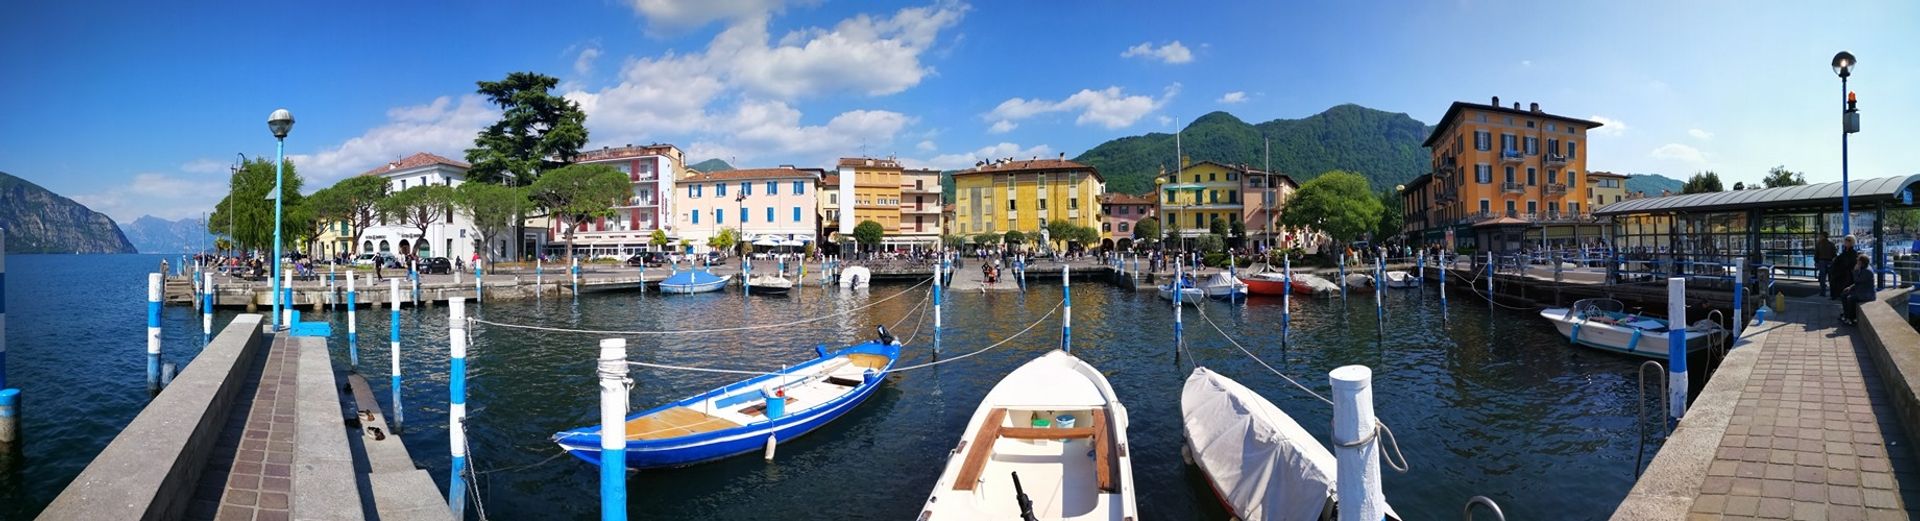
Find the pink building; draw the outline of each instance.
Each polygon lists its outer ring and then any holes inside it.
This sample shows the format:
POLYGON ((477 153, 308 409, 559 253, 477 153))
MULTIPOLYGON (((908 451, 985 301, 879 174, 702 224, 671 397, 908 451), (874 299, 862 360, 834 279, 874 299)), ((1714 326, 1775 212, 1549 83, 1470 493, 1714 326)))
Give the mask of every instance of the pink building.
POLYGON ((688 240, 697 245, 704 245, 722 229, 732 229, 747 242, 760 247, 781 246, 801 246, 815 241, 818 227, 818 201, 816 191, 825 171, 821 169, 797 168, 789 164, 776 168, 745 169, 698 174, 679 181, 674 194, 676 215, 674 220, 679 239, 688 240))
POLYGON ((1107 193, 1102 195, 1101 209, 1102 215, 1101 229, 1104 247, 1130 248, 1135 241, 1134 228, 1143 219, 1155 217, 1156 201, 1153 195, 1135 195, 1119 193, 1107 193))
POLYGON ((1248 245, 1265 242, 1271 239, 1276 242, 1283 240, 1285 232, 1278 222, 1280 213, 1292 193, 1298 189, 1298 184, 1286 174, 1247 169, 1241 174, 1243 201, 1243 221, 1248 245))
MULTIPOLYGON (((686 175, 683 153, 672 144, 653 144, 584 151, 576 158, 576 163, 608 165, 627 175, 633 189, 624 203, 613 207, 614 216, 583 223, 575 233, 576 254, 583 251, 588 255, 626 255, 648 249, 653 230, 663 230, 672 239, 678 239, 673 228, 674 198, 668 196, 675 189, 677 177, 686 175)), ((548 226, 548 249, 557 254, 565 247, 560 234, 560 225, 548 226)))

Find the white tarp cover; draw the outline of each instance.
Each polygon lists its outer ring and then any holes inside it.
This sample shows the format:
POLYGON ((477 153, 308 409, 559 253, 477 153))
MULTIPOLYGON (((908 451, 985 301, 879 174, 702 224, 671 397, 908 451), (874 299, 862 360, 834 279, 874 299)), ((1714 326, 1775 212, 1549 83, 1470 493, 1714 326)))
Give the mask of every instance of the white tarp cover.
POLYGON ((1335 495, 1337 460, 1315 438, 1275 406, 1246 387, 1200 366, 1186 380, 1181 399, 1184 429, 1194 459, 1239 519, 1315 521, 1335 495))

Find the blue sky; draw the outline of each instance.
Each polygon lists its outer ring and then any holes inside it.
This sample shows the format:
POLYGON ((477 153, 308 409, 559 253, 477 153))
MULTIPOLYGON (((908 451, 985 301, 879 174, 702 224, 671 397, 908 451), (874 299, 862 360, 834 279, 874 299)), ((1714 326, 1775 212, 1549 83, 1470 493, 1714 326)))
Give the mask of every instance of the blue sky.
POLYGON ((205 212, 224 192, 228 166, 238 157, 273 153, 264 118, 276 107, 290 108, 299 120, 287 145, 312 189, 420 150, 458 157, 497 112, 473 94, 474 82, 528 69, 562 78, 562 92, 587 108, 594 146, 660 142, 677 143, 694 160, 718 157, 742 166, 825 165, 840 155, 897 155, 911 165, 953 169, 985 157, 1077 154, 1109 138, 1162 130, 1216 109, 1253 121, 1303 117, 1344 102, 1408 114, 1431 125, 1454 100, 1539 102, 1547 112, 1609 121, 1589 143, 1590 169, 1673 175, 1712 168, 1728 181, 1754 181, 1776 163, 1807 172, 1810 182, 1839 180, 1838 81, 1826 64, 1837 50, 1850 50, 1862 60, 1852 87, 1861 94, 1865 130, 1852 139, 1853 176, 1863 178, 1920 172, 1913 145, 1920 136, 1920 4, 1757 2, 1247 2, 1170 7, 1166 2, 950 2, 875 4, 838 1, 724 0, 607 0, 595 2, 205 3, 100 5, 84 2, 15 2, 0 15, 0 168, 127 221, 147 213, 175 219, 205 212))

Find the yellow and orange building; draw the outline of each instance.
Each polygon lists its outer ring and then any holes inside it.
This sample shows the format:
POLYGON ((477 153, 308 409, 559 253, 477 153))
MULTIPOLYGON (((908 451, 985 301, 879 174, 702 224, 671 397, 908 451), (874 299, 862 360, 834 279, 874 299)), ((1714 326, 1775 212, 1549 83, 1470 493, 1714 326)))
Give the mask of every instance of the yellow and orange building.
POLYGON ((1554 243, 1579 239, 1582 234, 1597 234, 1600 227, 1591 219, 1592 202, 1587 193, 1589 131, 1602 125, 1598 122, 1547 113, 1538 104, 1502 106, 1497 96, 1487 104, 1454 101, 1423 145, 1431 151, 1430 171, 1404 185, 1400 191, 1405 204, 1407 241, 1414 245, 1442 244, 1451 249, 1508 251, 1523 248, 1523 244, 1554 243))

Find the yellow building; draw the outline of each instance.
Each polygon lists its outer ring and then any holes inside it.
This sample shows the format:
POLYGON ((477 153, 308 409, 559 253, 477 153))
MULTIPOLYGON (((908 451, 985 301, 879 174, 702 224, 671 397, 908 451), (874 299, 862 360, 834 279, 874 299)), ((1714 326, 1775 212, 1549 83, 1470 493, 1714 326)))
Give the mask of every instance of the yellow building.
POLYGON ((354 254, 352 228, 351 224, 343 220, 336 220, 326 225, 325 231, 314 237, 308 253, 317 257, 326 258, 331 258, 337 255, 349 255, 354 254))
POLYGON ((1035 238, 1051 222, 1065 222, 1097 230, 1100 222, 1100 197, 1104 191, 1104 179, 1095 167, 1062 159, 1022 160, 1003 159, 985 162, 953 174, 956 187, 955 226, 950 232, 970 238, 983 233, 1003 234, 1009 231, 1019 231, 1035 238))
POLYGON ((1183 159, 1183 168, 1169 179, 1164 176, 1159 180, 1159 198, 1163 229, 1184 239, 1210 234, 1211 223, 1216 219, 1229 224, 1242 220, 1244 208, 1241 198, 1242 181, 1240 176, 1246 171, 1240 167, 1209 161, 1193 162, 1183 159))
POLYGON ((855 157, 839 159, 837 171, 838 185, 835 196, 843 200, 834 206, 839 212, 838 231, 843 236, 849 235, 859 223, 870 220, 879 223, 890 237, 899 230, 900 222, 901 179, 903 170, 898 161, 892 158, 877 158, 855 157))
POLYGON ((1623 201, 1628 198, 1626 186, 1627 175, 1601 171, 1592 171, 1587 174, 1588 181, 1587 190, 1588 207, 1590 211, 1601 207, 1605 205, 1623 201))

